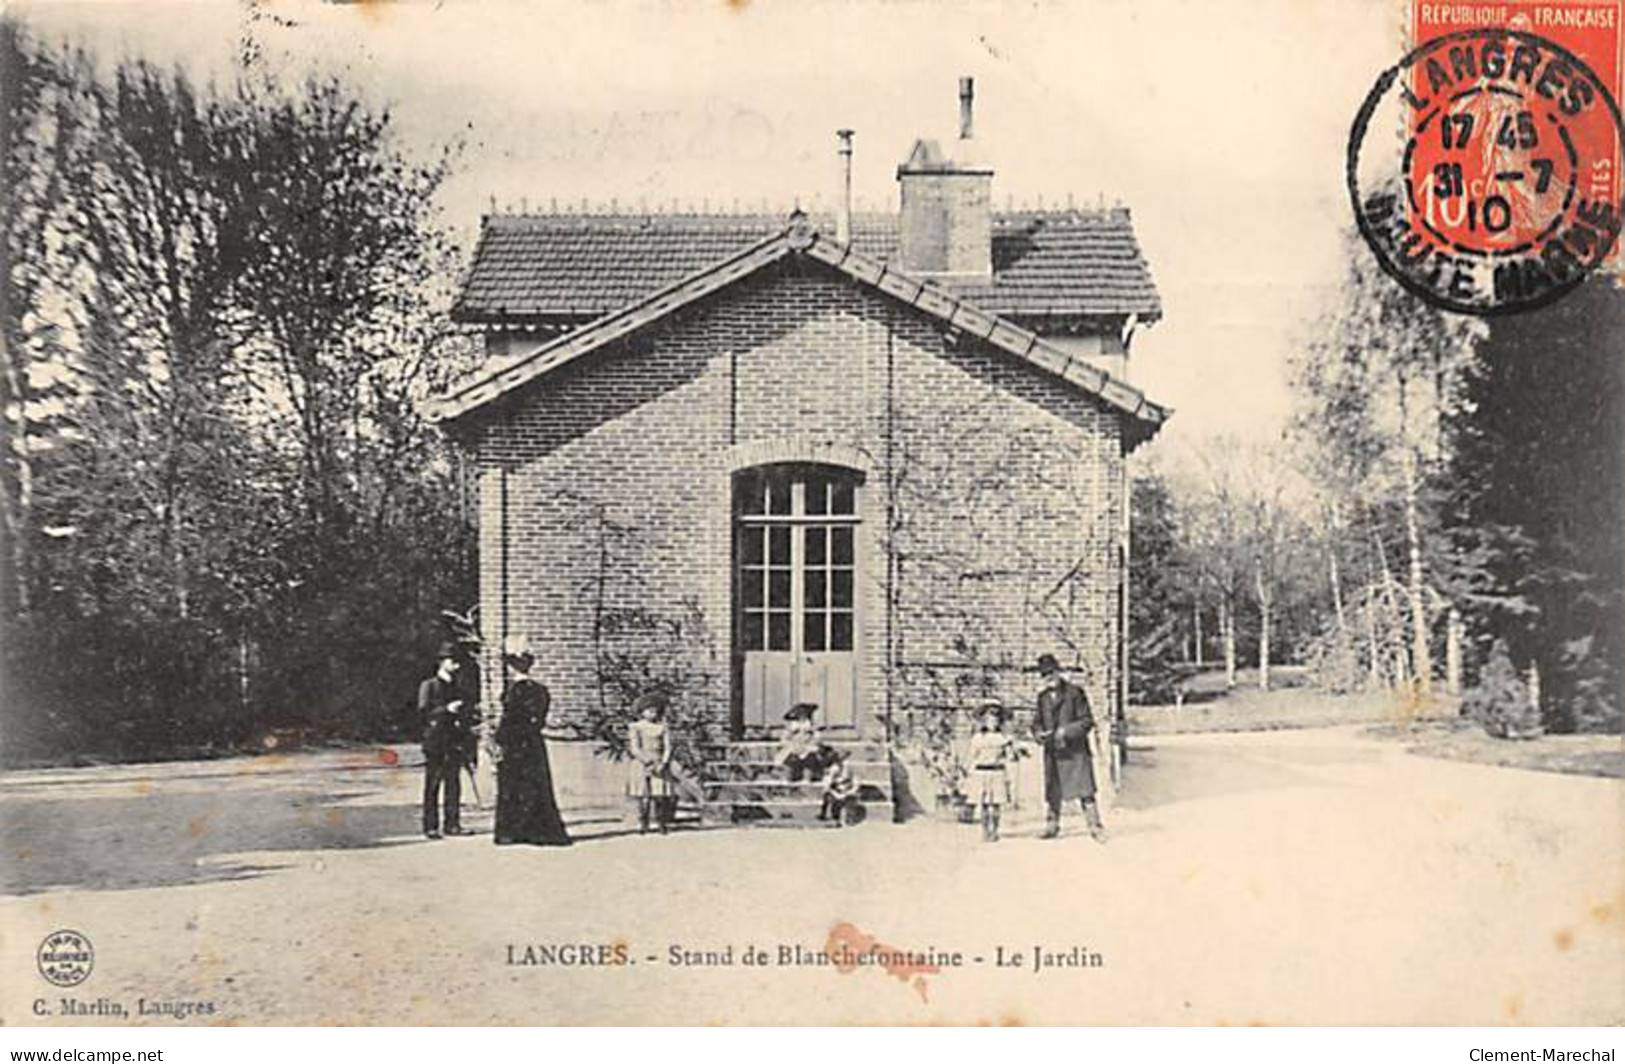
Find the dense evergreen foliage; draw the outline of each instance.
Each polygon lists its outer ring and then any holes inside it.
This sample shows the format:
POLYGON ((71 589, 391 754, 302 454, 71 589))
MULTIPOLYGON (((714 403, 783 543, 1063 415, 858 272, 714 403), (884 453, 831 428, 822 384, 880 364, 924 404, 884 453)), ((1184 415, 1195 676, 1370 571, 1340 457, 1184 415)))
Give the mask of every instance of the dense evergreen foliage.
POLYGON ((1512 661, 1538 665, 1545 724, 1553 730, 1618 728, 1625 671, 1625 343, 1625 295, 1611 277, 1598 274, 1566 298, 1540 310, 1494 321, 1465 385, 1465 399, 1451 423, 1454 445, 1451 477, 1454 530, 1463 550, 1480 555, 1487 580, 1468 617, 1480 649, 1501 639, 1512 661))

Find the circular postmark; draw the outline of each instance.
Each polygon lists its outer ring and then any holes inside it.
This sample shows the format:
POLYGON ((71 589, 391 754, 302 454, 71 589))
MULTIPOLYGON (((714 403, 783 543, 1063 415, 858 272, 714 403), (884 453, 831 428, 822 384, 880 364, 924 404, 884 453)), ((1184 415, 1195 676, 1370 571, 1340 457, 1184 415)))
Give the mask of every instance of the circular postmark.
POLYGON ((1420 298, 1449 310, 1482 315, 1513 313, 1552 302, 1576 286, 1609 255, 1618 237, 1625 205, 1618 197, 1619 150, 1625 134, 1618 103, 1585 63, 1557 44, 1527 32, 1495 28, 1460 31, 1426 42, 1380 76, 1354 120, 1347 153, 1347 182, 1357 225, 1383 269, 1420 298))
POLYGON ((40 944, 36 957, 38 969, 43 978, 57 987, 72 987, 84 982, 90 976, 94 963, 94 951, 88 936, 72 929, 61 929, 49 933, 40 944))

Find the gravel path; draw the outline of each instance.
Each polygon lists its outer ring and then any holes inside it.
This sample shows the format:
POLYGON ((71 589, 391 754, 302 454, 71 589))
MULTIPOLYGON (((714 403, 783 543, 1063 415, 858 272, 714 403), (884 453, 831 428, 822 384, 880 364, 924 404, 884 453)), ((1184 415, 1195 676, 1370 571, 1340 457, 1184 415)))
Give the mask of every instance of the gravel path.
MULTIPOLYGON (((483 834, 428 844, 414 833, 419 772, 370 750, 207 763, 12 773, 0 779, 0 1022, 108 1022, 107 1016, 59 1016, 62 998, 105 1009, 207 1001, 213 1010, 185 1021, 263 1024, 350 1023, 905 1022, 1618 1024, 1625 1020, 1625 784, 1420 758, 1345 728, 1288 732, 1149 737, 1136 752, 1106 847, 1094 844, 1074 817, 1063 840, 1040 842, 1032 808, 1014 814, 1003 843, 981 845, 975 829, 927 821, 830 831, 686 830, 664 838, 630 834, 617 809, 566 810, 579 843, 566 851, 492 847, 487 814, 468 818, 483 834), (901 949, 960 953, 963 966, 928 972, 772 963, 798 946, 807 954, 871 939, 901 949), (72 992, 53 989, 35 973, 34 951, 45 933, 65 926, 88 934, 97 951, 93 976, 72 992), (1100 964, 1031 970, 1033 948, 1100 964), (673 967, 672 947, 719 963, 673 967), (770 964, 746 964, 747 947, 760 947, 770 964), (622 951, 630 964, 585 964, 622 951), (998 950, 1025 966, 996 968, 998 950)), ((174 1009, 144 1019, 172 1022, 174 1009)))

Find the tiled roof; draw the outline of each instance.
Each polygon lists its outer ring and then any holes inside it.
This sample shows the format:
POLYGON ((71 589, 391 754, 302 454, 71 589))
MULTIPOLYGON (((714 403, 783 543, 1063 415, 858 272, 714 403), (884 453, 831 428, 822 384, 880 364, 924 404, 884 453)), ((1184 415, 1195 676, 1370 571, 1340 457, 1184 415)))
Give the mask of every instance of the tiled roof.
POLYGON ((648 327, 687 306, 788 256, 805 256, 939 319, 956 331, 976 337, 1059 378, 1124 414, 1125 439, 1131 449, 1155 434, 1171 412, 1097 366, 1045 341, 1040 335, 950 293, 931 282, 919 280, 814 230, 803 217, 795 216, 789 226, 743 250, 574 331, 492 361, 430 402, 428 413, 443 425, 468 417, 510 393, 591 352, 648 327))
MULTIPOLYGON (((785 228, 784 215, 663 215, 549 214, 487 217, 470 272, 452 315, 464 323, 586 322, 616 310, 746 250, 785 228)), ((1021 319, 1135 315, 1145 324, 1161 318, 1160 301, 1125 209, 994 212, 993 273, 991 280, 939 279, 935 283, 988 312, 1021 319)), ((898 245, 896 216, 860 213, 853 221, 853 250, 884 262, 892 258, 898 245)), ((824 234, 834 233, 832 218, 814 216, 810 224, 824 234)))

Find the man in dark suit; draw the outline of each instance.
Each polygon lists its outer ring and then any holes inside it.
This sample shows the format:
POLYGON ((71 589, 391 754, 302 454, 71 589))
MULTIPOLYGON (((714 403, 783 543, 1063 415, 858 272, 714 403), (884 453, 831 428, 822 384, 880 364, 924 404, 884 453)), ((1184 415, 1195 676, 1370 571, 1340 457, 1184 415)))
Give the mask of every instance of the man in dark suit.
POLYGON ((1044 684, 1038 696, 1033 725, 1035 737, 1043 748, 1045 776, 1044 793, 1047 810, 1047 825, 1041 837, 1048 839, 1058 837, 1062 803, 1071 798, 1079 799, 1093 838, 1099 842, 1105 842, 1105 831, 1095 799, 1096 789, 1089 738, 1094 726, 1094 720, 1085 692, 1066 678, 1054 656, 1047 653, 1040 656, 1036 665, 1044 684))
POLYGON ((457 648, 448 642, 440 648, 437 672, 420 684, 418 704, 423 730, 422 744, 425 761, 425 778, 422 813, 424 835, 432 840, 441 838, 440 800, 443 793, 445 835, 471 835, 472 831, 462 828, 460 821, 460 773, 463 763, 467 724, 465 717, 466 707, 457 682, 457 648))

